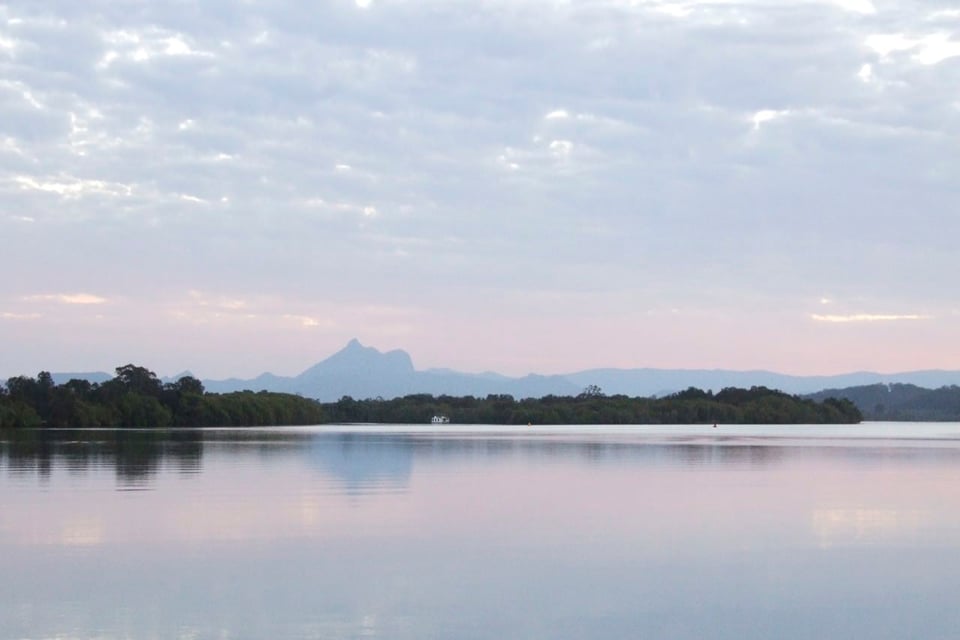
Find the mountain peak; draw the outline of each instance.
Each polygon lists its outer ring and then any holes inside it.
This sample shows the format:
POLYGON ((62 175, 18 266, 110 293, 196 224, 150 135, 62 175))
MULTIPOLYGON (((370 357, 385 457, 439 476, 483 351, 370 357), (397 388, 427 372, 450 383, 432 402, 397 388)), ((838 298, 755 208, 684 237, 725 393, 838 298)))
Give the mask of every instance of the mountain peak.
POLYGON ((377 376, 412 373, 414 369, 410 356, 404 350, 395 350, 384 353, 373 347, 364 346, 357 338, 353 338, 343 348, 324 360, 303 372, 298 378, 308 378, 327 375, 377 376))

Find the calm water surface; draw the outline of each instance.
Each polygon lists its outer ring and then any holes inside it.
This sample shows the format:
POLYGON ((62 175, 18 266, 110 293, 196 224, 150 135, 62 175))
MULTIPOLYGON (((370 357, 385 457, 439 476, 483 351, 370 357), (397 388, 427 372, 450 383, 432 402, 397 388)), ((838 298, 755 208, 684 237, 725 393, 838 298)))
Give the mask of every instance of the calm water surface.
POLYGON ((358 427, 171 432, 97 431, 0 435, 0 638, 512 638, 764 638, 957 638, 960 620, 960 424, 875 424, 846 427, 568 427, 551 429, 358 427))

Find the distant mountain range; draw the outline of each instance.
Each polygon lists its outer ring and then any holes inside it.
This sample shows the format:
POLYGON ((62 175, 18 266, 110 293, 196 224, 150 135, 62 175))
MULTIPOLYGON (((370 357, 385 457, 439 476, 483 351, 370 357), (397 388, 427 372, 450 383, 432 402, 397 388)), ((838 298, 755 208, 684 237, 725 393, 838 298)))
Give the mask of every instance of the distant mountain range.
POLYGON ((485 396, 491 394, 508 394, 518 398, 551 395, 576 395, 590 385, 597 385, 607 394, 622 394, 632 396, 661 396, 691 387, 717 391, 725 387, 765 386, 796 394, 814 393, 823 389, 886 383, 907 383, 929 388, 960 383, 960 371, 924 371, 889 374, 862 372, 829 376, 792 376, 766 371, 640 369, 594 369, 563 375, 529 375, 521 377, 510 377, 490 372, 475 374, 443 369, 416 370, 408 353, 399 349, 383 353, 354 339, 341 350, 295 377, 284 377, 266 373, 254 379, 203 380, 205 387, 212 392, 227 392, 247 389, 291 392, 329 402, 348 395, 355 398, 394 397, 415 393, 485 396))
POLYGON ((115 377, 107 372, 56 372, 50 374, 54 384, 60 385, 65 383, 72 379, 86 380, 92 383, 103 383, 115 377))
MULTIPOLYGON (((645 397, 666 395, 692 387, 716 391, 726 387, 764 386, 794 394, 810 394, 826 389, 894 383, 910 384, 932 389, 948 385, 960 385, 960 371, 931 370, 887 374, 860 372, 828 376, 795 376, 760 370, 751 371, 650 369, 594 369, 561 375, 528 375, 519 378, 490 373, 465 373, 447 369, 416 370, 408 353, 402 350, 381 352, 354 339, 339 351, 296 376, 288 377, 265 373, 253 379, 202 380, 207 391, 222 393, 250 389, 294 393, 324 401, 333 401, 347 395, 359 399, 380 397, 389 398, 418 393, 441 395, 485 397, 490 394, 509 394, 516 398, 580 394, 587 386, 596 385, 607 395, 619 394, 645 397)), ((59 384, 71 378, 82 378, 100 383, 112 377, 109 373, 53 373, 53 380, 59 384)), ((190 373, 185 372, 164 381, 174 380, 190 373)))
POLYGON ((576 394, 583 390, 581 386, 560 376, 529 375, 521 378, 513 378, 490 373, 472 374, 443 369, 416 370, 408 353, 399 349, 384 353, 353 339, 343 349, 294 377, 284 377, 266 373, 252 379, 202 380, 206 389, 215 392, 227 392, 248 389, 296 393, 326 401, 336 400, 344 396, 359 398, 390 398, 416 393, 485 396, 489 394, 510 394, 516 397, 538 397, 551 394, 576 394))

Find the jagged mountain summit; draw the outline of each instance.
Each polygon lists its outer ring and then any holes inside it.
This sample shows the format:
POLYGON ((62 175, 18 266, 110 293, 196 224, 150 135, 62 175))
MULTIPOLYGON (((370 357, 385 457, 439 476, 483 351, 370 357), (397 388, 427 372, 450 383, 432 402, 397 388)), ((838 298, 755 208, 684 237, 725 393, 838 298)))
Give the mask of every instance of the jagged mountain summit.
POLYGON ((355 337, 342 349, 324 360, 301 373, 297 378, 305 380, 320 379, 329 374, 342 375, 346 374, 367 376, 374 375, 407 375, 415 372, 412 360, 408 353, 399 349, 383 353, 374 348, 362 345, 355 337))
POLYGON ((538 397, 551 394, 566 395, 579 393, 582 388, 560 376, 543 376, 533 375, 517 378, 484 374, 463 373, 446 369, 415 370, 410 354, 400 349, 386 352, 362 344, 354 338, 344 348, 294 377, 282 377, 271 374, 264 374, 252 380, 203 380, 205 387, 212 392, 227 392, 247 389, 290 392, 327 401, 337 400, 344 396, 357 398, 394 397, 415 393, 485 396, 491 394, 508 394, 518 397, 538 397))

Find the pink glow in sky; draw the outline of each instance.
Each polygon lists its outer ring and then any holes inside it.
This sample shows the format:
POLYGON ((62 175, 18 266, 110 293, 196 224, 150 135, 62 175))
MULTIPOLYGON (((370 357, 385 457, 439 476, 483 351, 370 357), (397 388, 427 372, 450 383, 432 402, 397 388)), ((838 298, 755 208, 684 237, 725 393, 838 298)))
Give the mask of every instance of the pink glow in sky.
POLYGON ((51 371, 107 371, 131 361, 168 376, 187 369, 204 378, 295 375, 355 338, 380 349, 404 348, 418 366, 511 374, 568 372, 595 367, 767 369, 796 374, 960 368, 960 306, 956 297, 960 115, 955 74, 960 38, 955 15, 914 2, 686 2, 675 12, 656 2, 452 2, 438 13, 431 3, 366 2, 189 4, 189 11, 153 4, 50 2, 0 5, 0 250, 6 269, 0 281, 0 377, 51 371))

